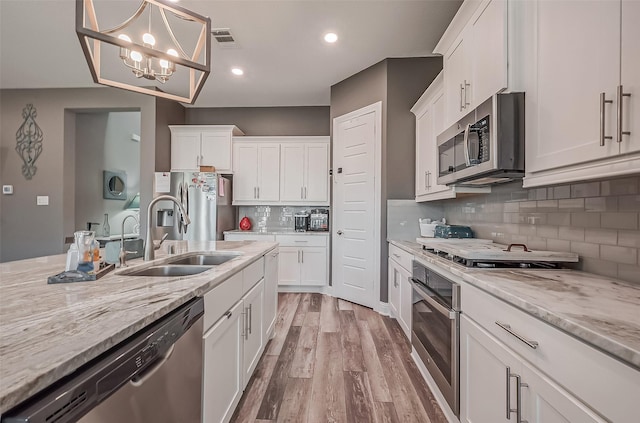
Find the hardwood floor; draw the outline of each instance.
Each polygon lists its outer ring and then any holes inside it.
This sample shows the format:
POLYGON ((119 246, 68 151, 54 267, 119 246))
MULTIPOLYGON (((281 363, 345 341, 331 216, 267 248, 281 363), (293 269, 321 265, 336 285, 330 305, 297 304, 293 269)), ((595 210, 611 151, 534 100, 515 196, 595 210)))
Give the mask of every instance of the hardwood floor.
POLYGON ((398 423, 418 422, 445 423, 445 417, 410 356, 411 347, 402 330, 395 320, 358 305, 320 294, 280 293, 275 337, 269 342, 231 421, 236 422, 293 422, 298 423, 355 422, 398 423))

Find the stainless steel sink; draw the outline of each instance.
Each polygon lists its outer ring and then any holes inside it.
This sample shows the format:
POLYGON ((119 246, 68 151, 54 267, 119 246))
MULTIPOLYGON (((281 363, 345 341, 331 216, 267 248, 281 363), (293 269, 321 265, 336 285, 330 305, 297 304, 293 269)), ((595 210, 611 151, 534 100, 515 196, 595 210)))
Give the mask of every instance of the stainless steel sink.
POLYGON ((186 276, 198 274, 206 271, 212 268, 214 266, 196 265, 175 265, 172 264, 168 265, 159 265, 146 268, 125 273, 122 273, 123 276, 163 276, 167 277, 176 276, 186 276))
POLYGON ((220 265, 241 255, 241 253, 236 252, 230 253, 212 253, 200 254, 168 260, 168 264, 190 266, 213 266, 220 265))

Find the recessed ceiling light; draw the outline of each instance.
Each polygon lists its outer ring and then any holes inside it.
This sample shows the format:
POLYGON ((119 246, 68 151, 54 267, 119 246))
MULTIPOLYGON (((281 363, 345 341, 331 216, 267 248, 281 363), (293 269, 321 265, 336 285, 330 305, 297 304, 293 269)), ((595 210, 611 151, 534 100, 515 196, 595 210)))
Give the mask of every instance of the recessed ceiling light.
POLYGON ((240 76, 244 74, 244 71, 240 68, 232 68, 231 71, 234 75, 240 76))
POLYGON ((338 39, 338 38, 337 34, 331 32, 324 35, 324 40, 329 43, 335 43, 338 39))

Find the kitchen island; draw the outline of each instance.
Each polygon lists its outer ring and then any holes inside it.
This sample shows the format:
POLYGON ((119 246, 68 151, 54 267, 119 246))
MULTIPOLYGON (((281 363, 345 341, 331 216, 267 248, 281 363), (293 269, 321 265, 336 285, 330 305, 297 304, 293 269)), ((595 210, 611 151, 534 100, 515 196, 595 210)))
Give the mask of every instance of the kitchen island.
POLYGON ((197 242, 175 241, 166 243, 174 246, 176 254, 170 255, 160 249, 156 253, 157 260, 145 263, 142 259, 130 260, 128 269, 117 269, 97 281, 47 285, 47 277, 61 272, 65 265, 65 255, 50 256, 0 264, 0 414, 67 375, 194 297, 201 296, 277 247, 275 242, 197 242), (233 251, 243 253, 232 260, 197 275, 176 277, 151 277, 122 275, 122 271, 130 271, 132 267, 144 267, 163 263, 184 253, 215 251, 233 251))

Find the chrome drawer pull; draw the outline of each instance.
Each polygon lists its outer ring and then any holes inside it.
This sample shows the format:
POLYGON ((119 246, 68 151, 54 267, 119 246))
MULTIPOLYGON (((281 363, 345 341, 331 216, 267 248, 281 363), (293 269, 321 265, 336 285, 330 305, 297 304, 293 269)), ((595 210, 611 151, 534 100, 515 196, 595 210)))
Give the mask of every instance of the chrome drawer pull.
POLYGON ((513 336, 524 343, 528 346, 533 349, 537 349, 538 345, 540 344, 536 341, 532 341, 527 339, 513 330, 509 324, 504 323, 497 321, 494 323, 497 325, 513 336))
POLYGON ((623 131, 623 97, 631 97, 631 93, 625 93, 622 85, 617 86, 617 99, 618 103, 617 112, 617 142, 621 144, 623 135, 631 135, 631 131, 623 131))
POLYGON ((605 140, 610 140, 614 137, 605 135, 605 128, 606 124, 605 117, 605 105, 613 103, 613 100, 606 100, 604 91, 603 93, 600 93, 600 146, 605 146, 605 140))

